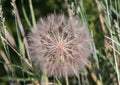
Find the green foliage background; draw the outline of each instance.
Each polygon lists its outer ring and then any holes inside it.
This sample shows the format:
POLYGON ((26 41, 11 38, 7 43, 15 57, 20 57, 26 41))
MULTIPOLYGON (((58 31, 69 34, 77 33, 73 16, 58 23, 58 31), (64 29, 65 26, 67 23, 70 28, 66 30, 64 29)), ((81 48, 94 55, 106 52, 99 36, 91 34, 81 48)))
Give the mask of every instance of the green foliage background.
MULTIPOLYGON (((80 73, 80 79, 81 85, 119 85, 120 80, 119 75, 120 77, 120 24, 119 26, 120 22, 119 23, 120 17, 120 1, 118 0, 68 0, 69 5, 74 4, 74 8, 73 11, 76 12, 77 7, 81 8, 80 9, 80 13, 75 13, 75 14, 80 17, 81 21, 87 25, 93 36, 94 40, 93 46, 94 50, 94 53, 90 60, 92 65, 88 65, 84 72, 80 73), (104 34, 99 17, 99 13, 97 7, 97 5, 95 1, 99 1, 98 2, 101 7, 103 18, 104 24, 108 34, 104 34), (108 42, 107 44, 104 42, 108 42)), ((0 47, 0 51, 5 53, 10 63, 10 64, 14 69, 13 71, 9 70, 8 65, 6 65, 6 62, 1 53, 0 56, 0 85, 14 84, 15 85, 26 85, 30 83, 34 83, 36 80, 40 81, 41 75, 39 75, 35 68, 32 72, 26 65, 30 64, 25 62, 28 62, 28 57, 27 59, 22 35, 20 33, 19 27, 16 21, 15 22, 16 19, 13 11, 12 0, 1 0, 1 4, 0 4, 2 7, 3 15, 0 19, 0 24, 1 24, 4 16, 5 20, 5 25, 3 26, 1 25, 0 29, 1 35, 0 47), (15 49, 22 55, 23 59, 20 58, 8 44, 2 37, 4 37, 4 33, 2 33, 3 27, 6 26, 5 27, 13 38, 15 42, 16 46, 13 48, 15 49)), ((35 18, 36 22, 39 18, 40 17, 44 17, 52 13, 64 13, 68 15, 67 11, 67 7, 64 0, 32 0, 32 5, 34 10, 35 18)), ((34 26, 32 21, 33 17, 31 15, 31 13, 29 5, 30 5, 29 0, 16 0, 16 4, 18 9, 21 21, 25 31, 25 36, 30 31, 33 26, 34 26), (24 13, 24 8, 29 21, 29 25, 25 18, 24 13)), ((54 78, 49 78, 49 81, 52 82, 57 83, 57 85, 65 85, 65 79, 63 78, 56 78, 52 77, 54 78)), ((78 80, 74 76, 73 78, 69 78, 69 81, 70 85, 80 85, 78 80)))

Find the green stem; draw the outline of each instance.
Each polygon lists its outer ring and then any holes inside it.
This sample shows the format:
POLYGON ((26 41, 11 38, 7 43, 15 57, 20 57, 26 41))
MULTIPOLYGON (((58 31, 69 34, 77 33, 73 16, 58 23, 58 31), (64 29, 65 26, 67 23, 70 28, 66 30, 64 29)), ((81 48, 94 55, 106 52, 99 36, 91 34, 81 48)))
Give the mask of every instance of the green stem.
POLYGON ((55 78, 57 81, 58 85, 62 85, 58 78, 57 77, 56 75, 55 78))
POLYGON ((66 83, 66 85, 69 85, 68 78, 68 76, 65 77, 66 83))
POLYGON ((24 17, 29 27, 31 27, 31 24, 29 20, 24 6, 23 1, 24 0, 21 1, 22 5, 22 9, 24 17))
POLYGON ((78 85, 81 85, 80 78, 80 76, 77 76, 78 80, 78 85))
POLYGON ((36 30, 37 29, 36 24, 35 16, 34 13, 32 4, 32 0, 29 0, 30 11, 31 13, 33 26, 36 30))
POLYGON ((117 56, 115 51, 116 47, 115 49, 115 42, 114 44, 113 39, 114 41, 111 29, 110 32, 112 40, 113 52, 113 56, 114 54, 113 58, 114 56, 115 68, 117 76, 117 79, 118 85, 120 85, 120 81, 119 70, 117 62, 117 56))
POLYGON ((45 80, 45 85, 48 85, 48 81, 49 83, 48 78, 48 77, 46 73, 47 72, 44 72, 42 78, 43 76, 43 83, 45 80))

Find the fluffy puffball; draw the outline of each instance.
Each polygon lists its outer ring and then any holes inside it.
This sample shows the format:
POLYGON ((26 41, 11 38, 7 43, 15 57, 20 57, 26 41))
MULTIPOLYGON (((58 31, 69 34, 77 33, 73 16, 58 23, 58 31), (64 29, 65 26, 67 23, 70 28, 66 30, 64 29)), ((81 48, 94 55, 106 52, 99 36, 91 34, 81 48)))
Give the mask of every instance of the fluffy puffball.
POLYGON ((87 30, 86 29, 79 21, 79 20, 73 17, 71 18, 67 17, 63 14, 58 15, 54 14, 52 14, 44 18, 40 18, 38 22, 37 23, 37 30, 33 29, 32 33, 29 33, 28 37, 29 49, 31 57, 32 60, 34 65, 39 69, 39 71, 47 73, 48 76, 54 76, 63 77, 75 75, 77 76, 82 69, 87 65, 88 61, 88 59, 91 55, 91 50, 89 44, 91 42, 91 38, 86 35, 87 30))

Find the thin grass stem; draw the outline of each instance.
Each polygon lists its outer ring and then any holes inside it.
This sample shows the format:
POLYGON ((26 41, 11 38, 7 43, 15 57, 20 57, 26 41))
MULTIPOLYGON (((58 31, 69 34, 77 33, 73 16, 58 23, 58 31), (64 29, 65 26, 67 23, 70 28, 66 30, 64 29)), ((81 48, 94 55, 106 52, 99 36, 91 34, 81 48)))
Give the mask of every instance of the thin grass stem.
POLYGON ((35 16, 34 13, 32 4, 32 0, 29 0, 30 11, 31 13, 33 26, 36 30, 37 29, 36 24, 35 16))
POLYGON ((28 26, 31 27, 32 26, 29 20, 24 6, 23 1, 24 0, 21 0, 22 6, 22 8, 23 14, 28 26))
POLYGON ((69 85, 68 76, 65 77, 66 85, 69 85))
POLYGON ((120 78, 118 66, 117 61, 117 57, 115 49, 115 45, 113 41, 114 40, 113 37, 111 30, 110 31, 112 40, 113 52, 115 64, 115 66, 117 77, 118 85, 120 85, 120 78))

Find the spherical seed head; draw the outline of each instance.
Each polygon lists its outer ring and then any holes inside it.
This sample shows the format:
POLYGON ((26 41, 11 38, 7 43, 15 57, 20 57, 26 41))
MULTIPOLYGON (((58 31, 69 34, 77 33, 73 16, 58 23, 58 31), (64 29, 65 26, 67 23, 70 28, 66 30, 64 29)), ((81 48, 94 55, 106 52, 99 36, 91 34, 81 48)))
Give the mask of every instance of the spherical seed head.
POLYGON ((70 19, 62 14, 60 15, 56 15, 54 14, 49 16, 45 18, 40 18, 40 19, 37 24, 37 30, 33 30, 33 35, 32 33, 28 35, 29 48, 31 56, 31 58, 33 62, 38 69, 43 72, 46 72, 48 76, 52 76, 54 75, 59 77, 63 76, 63 77, 67 76, 76 75, 76 77, 79 73, 85 66, 88 62, 88 56, 89 58, 91 54, 91 50, 89 46, 89 42, 91 42, 91 40, 90 38, 86 36, 86 28, 75 18, 70 19))

